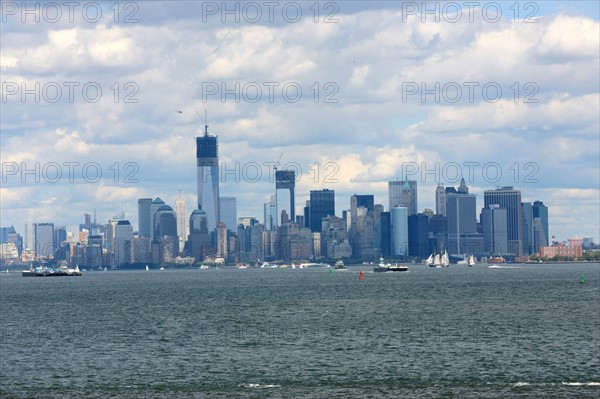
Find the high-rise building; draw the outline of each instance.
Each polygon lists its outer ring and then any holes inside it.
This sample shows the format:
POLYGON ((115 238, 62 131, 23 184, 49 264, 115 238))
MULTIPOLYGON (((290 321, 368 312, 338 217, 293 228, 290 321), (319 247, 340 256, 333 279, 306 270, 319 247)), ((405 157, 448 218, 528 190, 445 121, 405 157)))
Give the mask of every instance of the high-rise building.
POLYGON ((484 191, 484 208, 487 208, 491 205, 496 204, 507 210, 507 226, 508 254, 516 256, 520 256, 522 252, 522 218, 521 195, 521 191, 517 190, 510 186, 499 188, 492 190, 488 190, 484 191))
MULTIPOLYGON (((536 247, 536 252, 539 251, 539 247, 543 246, 548 246, 549 244, 548 207, 541 201, 533 201, 533 218, 538 218, 542 228, 543 232, 543 241, 539 243, 538 247, 536 247)), ((538 237, 542 238, 542 234, 538 234, 538 237)))
POLYGON ((160 208, 165 205, 165 203, 161 198, 157 197, 152 202, 150 206, 150 212, 148 217, 149 223, 149 236, 153 241, 155 238, 155 215, 159 208, 160 208))
POLYGON ((44 258, 53 258, 54 252, 56 248, 54 240, 54 223, 34 223, 35 247, 35 256, 37 259, 44 258))
POLYGON ((227 228, 223 222, 219 222, 217 225, 217 257, 222 258, 226 261, 228 258, 228 245, 227 232, 227 228))
POLYGON ((179 250, 178 234, 177 229, 177 215, 169 205, 163 205, 154 213, 154 240, 162 243, 159 248, 159 261, 168 261, 176 256, 179 250))
POLYGON ((530 255, 535 253, 534 246, 534 240, 533 209, 532 204, 528 202, 521 202, 522 211, 521 209, 522 217, 522 253, 525 255, 530 255))
POLYGON ((484 241, 484 253, 487 255, 503 255, 508 254, 507 221, 507 210, 504 208, 500 208, 498 204, 493 204, 488 207, 482 209, 480 219, 484 241))
POLYGON ((25 240, 24 245, 25 248, 30 250, 34 250, 35 246, 34 233, 34 225, 29 222, 25 224, 25 229, 24 236, 25 240))
POLYGON ((191 213, 189 226, 190 232, 188 239, 188 249, 189 255, 193 257, 197 261, 203 261, 205 257, 214 253, 214 247, 212 244, 208 228, 208 219, 204 210, 196 209, 191 213))
POLYGON ((436 215, 446 216, 446 199, 444 186, 440 184, 436 187, 436 215))
POLYGON ((208 125, 205 125, 204 136, 196 138, 197 174, 198 200, 198 209, 204 210, 208 219, 208 228, 210 232, 216 229, 217 224, 220 220, 219 193, 219 177, 218 154, 218 136, 213 136, 208 134, 208 125))
MULTIPOLYGON (((279 210, 280 204, 280 190, 287 190, 289 195, 289 209, 289 213, 286 212, 289 217, 289 220, 295 221, 295 170, 276 170, 275 174, 276 184, 276 205, 277 207, 276 214, 282 214, 279 210)), ((284 223, 283 221, 279 221, 278 226, 284 223)), ((288 211, 285 207, 282 210, 288 211)))
POLYGON ((181 191, 179 191, 179 196, 175 203, 175 210, 177 222, 177 234, 179 238, 179 251, 182 252, 184 248, 184 245, 186 240, 188 228, 187 227, 187 217, 185 201, 181 196, 181 191))
POLYGON ((275 195, 272 195, 269 202, 264 203, 263 208, 263 223, 266 231, 272 231, 276 229, 277 214, 276 197, 275 195))
POLYGON ((447 251, 451 254, 482 254, 484 243, 483 238, 477 229, 477 221, 476 198, 475 194, 468 194, 468 189, 462 180, 460 190, 446 190, 446 211, 448 227, 447 240, 447 251))
POLYGON ((322 232, 322 218, 335 215, 335 207, 334 190, 325 189, 323 190, 314 190, 310 191, 309 220, 309 226, 312 232, 322 232))
POLYGON ((220 197, 220 210, 221 220, 226 226, 228 230, 232 232, 236 232, 237 226, 237 201, 236 197, 220 197))
POLYGON ((416 257, 425 258, 432 252, 432 248, 430 248, 429 235, 429 217, 423 213, 419 213, 417 214, 408 216, 408 255, 416 257))
POLYGON ((373 195, 353 195, 351 198, 350 221, 350 243, 352 247, 353 257, 366 260, 379 256, 380 252, 380 242, 376 242, 375 219, 375 207, 373 195))
POLYGON ((381 242, 380 246, 381 250, 381 256, 386 257, 390 257, 392 253, 391 232, 391 217, 390 212, 382 212, 380 216, 381 230, 381 242))
POLYGON ((119 220, 116 224, 115 228, 114 245, 114 264, 118 267, 123 264, 131 262, 133 233, 133 227, 128 220, 119 220))
POLYGON ((392 181, 388 182, 389 206, 390 212, 393 207, 399 206, 407 208, 409 216, 418 213, 417 196, 417 181, 411 180, 405 180, 403 181, 392 181))
POLYGON ((408 254, 409 245, 408 232, 408 209, 405 207, 396 206, 391 209, 390 214, 391 218, 392 246, 392 252, 395 257, 401 257, 405 258, 408 254))
POLYGON ((138 234, 142 237, 151 237, 151 206, 153 201, 152 198, 139 198, 138 201, 138 234))

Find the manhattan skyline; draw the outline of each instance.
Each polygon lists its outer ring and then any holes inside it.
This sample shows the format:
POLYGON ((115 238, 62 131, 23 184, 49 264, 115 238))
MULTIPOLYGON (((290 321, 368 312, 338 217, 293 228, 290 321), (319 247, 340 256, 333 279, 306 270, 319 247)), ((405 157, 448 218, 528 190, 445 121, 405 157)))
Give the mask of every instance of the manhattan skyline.
POLYGON ((85 213, 95 212, 102 223, 122 211, 137 229, 137 199, 159 197, 174 208, 180 189, 189 215, 197 202, 195 139, 203 134, 205 120, 197 114, 207 109, 211 135, 219 136, 220 197, 237 197, 237 215, 262 218, 264 204, 274 192, 273 167, 283 170, 298 166, 302 172, 296 183, 296 212, 299 216, 311 190, 335 189, 336 215, 349 208, 352 194, 374 194, 376 203, 388 205, 388 181, 417 180, 418 212, 435 208, 435 189, 438 183, 455 187, 463 176, 482 209, 485 190, 510 185, 522 191, 522 201, 543 200, 550 210, 550 236, 562 240, 577 234, 599 238, 599 216, 598 7, 585 2, 540 4, 535 25, 511 21, 507 2, 501 19, 492 23, 476 16, 472 24, 465 16, 456 23, 407 18, 393 1, 369 5, 338 3, 337 23, 323 23, 328 10, 321 10, 318 24, 306 9, 302 20, 292 23, 281 17, 255 24, 209 16, 191 4, 191 13, 155 4, 140 4, 136 23, 117 22, 107 12, 97 24, 82 20, 22 24, 20 16, 4 15, 1 70, 3 83, 28 81, 30 91, 40 84, 38 103, 34 94, 6 94, 12 86, 3 86, 1 151, 3 167, 0 214, 2 227, 13 225, 21 234, 25 223, 53 222, 75 232, 85 213), (98 102, 87 102, 79 89, 87 82, 97 82, 103 93, 98 102), (502 87, 503 95, 496 103, 482 98, 481 87, 492 82, 502 87), (421 98, 425 91, 436 88, 461 86, 464 97, 455 102, 441 90, 421 98), (293 81, 303 90, 297 103, 282 96, 281 88, 293 81), (63 98, 50 103, 51 82, 62 88, 63 98), (82 168, 95 162, 102 176, 95 182, 93 167, 83 179, 82 168), (65 82, 79 82, 72 101, 68 101, 65 82), (466 82, 478 82, 475 99, 470 102, 466 82), (273 102, 267 97, 268 81, 277 83, 273 102), (263 97, 252 103, 255 85, 262 88, 263 97), (578 40, 562 40, 571 31, 578 40), (61 176, 55 180, 55 164, 59 165, 61 176), (238 92, 222 97, 223 89, 238 92), (524 102, 532 94, 537 103, 524 102), (123 102, 128 95, 138 102, 123 102))

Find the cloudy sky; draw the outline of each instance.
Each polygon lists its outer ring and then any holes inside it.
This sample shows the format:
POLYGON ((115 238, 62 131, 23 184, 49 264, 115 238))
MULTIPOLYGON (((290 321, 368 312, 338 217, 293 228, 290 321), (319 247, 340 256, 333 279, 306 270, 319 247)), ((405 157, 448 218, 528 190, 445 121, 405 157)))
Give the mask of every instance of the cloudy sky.
POLYGON ((337 214, 348 208, 351 194, 372 194, 387 208, 387 181, 405 176, 418 182, 419 209, 435 208, 434 190, 438 182, 456 187, 462 174, 482 207, 484 190, 509 185, 521 189, 523 201, 543 200, 550 208, 550 234, 562 239, 578 234, 600 238, 599 10, 597 2, 482 2, 475 9, 463 2, 428 2, 425 11, 422 2, 191 2, 80 2, 71 7, 60 2, 31 4, 26 11, 21 2, 2 1, 0 72, 2 81, 1 144, 2 169, 1 226, 13 225, 22 233, 24 223, 50 221, 74 231, 85 213, 96 209, 99 223, 122 211, 137 228, 137 198, 159 196, 173 206, 180 189, 190 213, 196 203, 195 137, 203 131, 205 109, 211 133, 219 136, 219 157, 228 173, 222 175, 221 195, 238 197, 238 216, 262 216, 262 205, 275 190, 270 174, 273 163, 302 171, 296 188, 298 211, 312 189, 335 189, 337 214))

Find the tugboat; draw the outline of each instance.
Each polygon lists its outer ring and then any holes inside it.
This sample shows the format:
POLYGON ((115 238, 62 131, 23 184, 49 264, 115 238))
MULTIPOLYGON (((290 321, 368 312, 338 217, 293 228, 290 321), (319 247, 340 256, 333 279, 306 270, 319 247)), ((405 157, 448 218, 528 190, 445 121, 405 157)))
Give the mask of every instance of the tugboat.
POLYGON ((340 260, 335 263, 335 268, 336 270, 340 270, 345 269, 344 261, 340 260))

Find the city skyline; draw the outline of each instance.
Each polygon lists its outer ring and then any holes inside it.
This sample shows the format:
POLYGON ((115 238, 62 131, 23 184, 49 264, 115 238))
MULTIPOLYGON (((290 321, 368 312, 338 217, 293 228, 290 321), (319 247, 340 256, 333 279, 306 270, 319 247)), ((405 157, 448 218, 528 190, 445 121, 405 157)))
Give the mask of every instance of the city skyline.
POLYGON ((311 190, 335 189, 335 207, 338 217, 353 194, 371 194, 387 208, 389 181, 417 180, 418 213, 425 208, 436 210, 434 191, 438 184, 457 186, 462 175, 481 210, 485 190, 509 185, 521 190, 523 202, 544 201, 550 210, 549 235, 562 240, 575 235, 600 237, 598 170, 598 4, 594 2, 540 3, 535 25, 511 20, 511 4, 502 4, 503 17, 493 22, 476 13, 473 23, 465 15, 458 22, 435 21, 428 15, 406 18, 398 2, 339 2, 334 23, 323 23, 327 10, 321 10, 317 24, 307 8, 301 21, 291 22, 279 13, 273 23, 221 22, 220 15, 208 17, 192 4, 188 12, 141 2, 135 23, 115 22, 106 4, 104 19, 96 24, 83 19, 23 24, 20 16, 7 15, 2 27, 3 110, 0 121, 3 168, 0 213, 2 227, 13 225, 22 235, 25 223, 55 222, 75 232, 85 213, 97 212, 97 219, 103 223, 121 211, 137 227, 137 199, 160 197, 173 208, 180 188, 189 214, 197 202, 197 170, 193 164, 195 138, 203 135, 203 111, 207 109, 212 133, 219 136, 219 168, 226 173, 219 186, 220 197, 237 197, 239 214, 262 218, 263 206, 273 194, 272 169, 302 169, 295 188, 296 215, 300 215, 311 190), (95 82, 103 93, 96 103, 81 94, 86 82, 95 82), (282 88, 295 82, 303 91, 297 103, 282 97, 282 88), (495 102, 481 97, 484 85, 502 88, 503 96, 495 102), (462 88, 463 97, 457 102, 442 88, 462 88), (268 82, 278 83, 272 103, 268 97, 268 82), (263 97, 254 103, 253 81, 261 88, 263 97), (467 82, 477 82, 475 98, 471 101, 467 82), (52 103, 55 86, 62 88, 63 97, 52 103), (72 102, 65 82, 76 82, 72 102), (561 41, 567 31, 580 38, 576 41, 561 41), (21 92, 22 81, 30 82, 29 95, 21 92))

